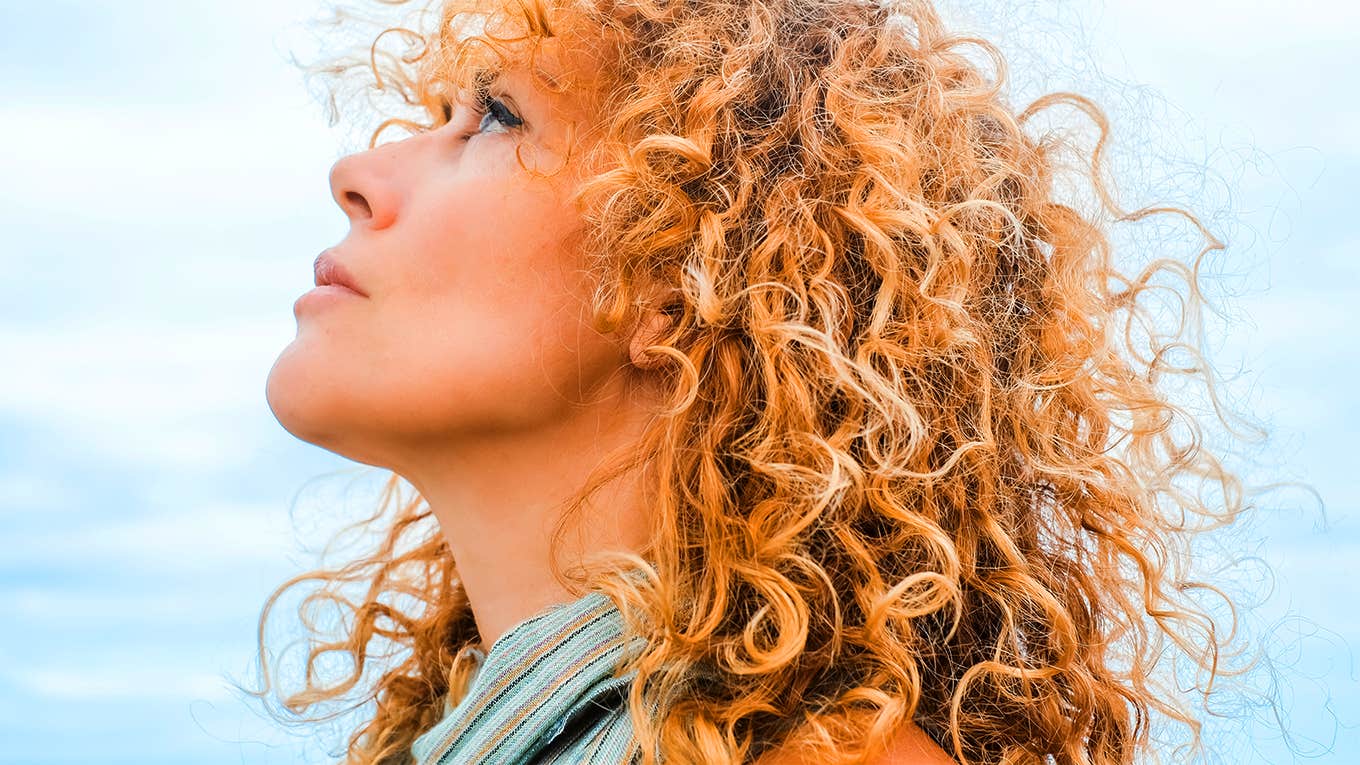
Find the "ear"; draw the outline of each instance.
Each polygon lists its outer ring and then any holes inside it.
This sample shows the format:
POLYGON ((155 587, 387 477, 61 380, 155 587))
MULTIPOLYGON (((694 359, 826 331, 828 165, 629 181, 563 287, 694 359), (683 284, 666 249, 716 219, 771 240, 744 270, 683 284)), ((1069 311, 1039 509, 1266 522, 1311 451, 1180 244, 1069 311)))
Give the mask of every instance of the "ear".
POLYGON ((646 352, 646 348, 657 343, 673 323, 673 318, 663 311, 648 310, 639 322, 630 339, 629 350, 630 361, 635 366, 642 369, 649 369, 658 366, 664 357, 658 354, 646 352))

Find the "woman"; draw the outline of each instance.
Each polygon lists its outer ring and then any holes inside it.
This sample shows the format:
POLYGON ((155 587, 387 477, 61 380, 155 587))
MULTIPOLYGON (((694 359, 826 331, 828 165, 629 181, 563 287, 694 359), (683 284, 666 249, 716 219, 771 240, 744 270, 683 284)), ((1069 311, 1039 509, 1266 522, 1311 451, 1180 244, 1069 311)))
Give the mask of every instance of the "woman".
MULTIPOLYGON (((343 608, 342 634, 311 643, 305 689, 284 699, 295 713, 349 694, 376 705, 349 741, 345 763, 599 762, 736 763, 1128 763, 1149 750, 1153 721, 1180 723, 1196 737, 1198 719, 1157 680, 1169 652, 1187 655, 1213 679, 1221 636, 1182 573, 1192 519, 1231 520, 1243 506, 1233 490, 1217 509, 1170 483, 1186 475, 1236 485, 1165 392, 1165 374, 1187 373, 1162 356, 1184 339, 1148 330, 1138 299, 1157 269, 1189 275, 1184 319, 1198 315, 1194 271, 1167 259, 1130 278, 1115 269, 1101 222, 1059 199, 1061 139, 1031 134, 1030 117, 1056 103, 1080 107, 1106 132, 1101 110, 1075 94, 1052 94, 1018 112, 1004 103, 1005 64, 987 41, 950 36, 927 1, 879 4, 847 0, 532 0, 447 0, 393 33, 410 44, 398 55, 380 45, 328 71, 372 78, 426 115, 384 121, 367 150, 336 163, 330 183, 351 230, 317 261, 317 288, 295 304, 299 332, 271 369, 266 395, 278 420, 297 437, 392 474, 377 523, 385 541, 368 557, 287 581, 264 608, 297 583, 320 583, 310 600, 343 608), (319 659, 337 651, 355 661, 335 683, 314 676, 319 659), (993 57, 991 76, 963 53, 969 47, 993 57), (378 146, 378 133, 394 125, 412 134, 378 146)), ((1118 211, 1101 183, 1099 142, 1086 173, 1105 208, 1126 221, 1161 210, 1118 211)))

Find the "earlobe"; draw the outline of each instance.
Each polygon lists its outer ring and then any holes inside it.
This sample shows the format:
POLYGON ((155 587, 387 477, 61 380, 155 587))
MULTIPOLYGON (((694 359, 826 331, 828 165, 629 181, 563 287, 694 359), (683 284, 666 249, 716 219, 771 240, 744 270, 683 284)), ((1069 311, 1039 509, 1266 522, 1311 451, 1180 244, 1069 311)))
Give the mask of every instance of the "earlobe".
POLYGON ((630 339, 629 355, 631 364, 642 369, 649 369, 658 366, 665 357, 658 354, 646 352, 646 348, 657 343, 663 335, 671 326, 673 319, 664 312, 657 311, 648 313, 640 323, 630 339))

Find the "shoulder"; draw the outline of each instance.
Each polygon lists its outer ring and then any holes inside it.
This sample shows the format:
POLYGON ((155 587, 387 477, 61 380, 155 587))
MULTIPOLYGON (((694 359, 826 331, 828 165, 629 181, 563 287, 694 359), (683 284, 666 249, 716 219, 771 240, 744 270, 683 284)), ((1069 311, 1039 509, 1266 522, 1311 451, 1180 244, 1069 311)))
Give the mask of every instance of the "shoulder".
POLYGON ((912 723, 894 737, 887 750, 869 760, 865 765, 957 765, 956 761, 918 726, 912 723))
MULTIPOLYGON (((891 739, 886 749, 865 761, 863 765, 957 765, 956 761, 940 747, 917 725, 910 724, 891 739)), ((793 750, 778 749, 767 753, 758 760, 756 765, 817 765, 793 750)))

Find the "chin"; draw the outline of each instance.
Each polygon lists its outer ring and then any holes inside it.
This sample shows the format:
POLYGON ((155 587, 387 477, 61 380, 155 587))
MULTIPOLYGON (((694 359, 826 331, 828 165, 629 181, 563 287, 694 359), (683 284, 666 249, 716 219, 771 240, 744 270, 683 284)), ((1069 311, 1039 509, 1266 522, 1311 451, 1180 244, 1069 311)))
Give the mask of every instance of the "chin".
POLYGON ((335 426, 341 421, 335 406, 327 403, 328 396, 325 387, 316 384, 317 379, 324 379, 313 366, 300 357, 295 345, 290 345, 278 357, 268 373, 265 388, 266 402, 277 421, 290 433, 300 439, 334 451, 335 426))
POLYGON ((304 440, 309 440, 303 432, 309 429, 305 425, 310 418, 308 414, 307 392, 304 385, 299 382, 290 362, 289 355, 286 350, 275 362, 268 374, 265 386, 265 396, 267 404, 276 420, 289 432, 304 440))
POLYGON ((283 428, 295 437, 350 460, 380 468, 390 468, 383 446, 391 446, 386 427, 390 423, 391 413, 366 405, 363 397, 354 395, 361 388, 331 365, 314 363, 290 345, 277 359, 268 373, 265 386, 265 399, 273 415, 283 428))

